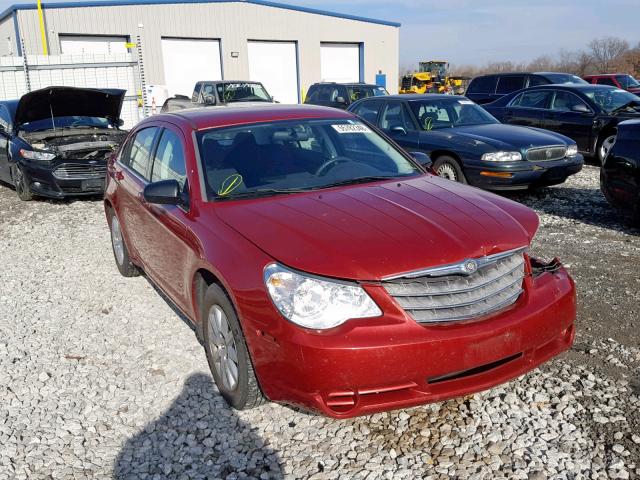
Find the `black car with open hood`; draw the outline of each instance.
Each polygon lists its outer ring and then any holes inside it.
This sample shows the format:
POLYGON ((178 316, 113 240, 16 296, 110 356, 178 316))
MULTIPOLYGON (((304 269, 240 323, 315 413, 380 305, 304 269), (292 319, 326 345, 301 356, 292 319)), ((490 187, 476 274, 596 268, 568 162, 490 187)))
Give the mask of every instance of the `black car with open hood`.
POLYGON ((55 198, 80 195, 94 195, 103 193, 107 159, 117 149, 128 133, 120 128, 124 122, 119 118, 126 91, 115 89, 96 89, 54 86, 28 93, 18 100, 0 101, 0 180, 13 185, 21 199, 30 200, 34 195, 55 198))

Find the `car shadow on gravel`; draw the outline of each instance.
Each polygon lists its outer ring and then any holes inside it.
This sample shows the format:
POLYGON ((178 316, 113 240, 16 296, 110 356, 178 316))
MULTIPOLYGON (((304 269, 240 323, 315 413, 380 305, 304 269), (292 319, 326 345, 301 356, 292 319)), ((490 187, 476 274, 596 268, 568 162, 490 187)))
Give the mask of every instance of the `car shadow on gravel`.
POLYGON ((561 217, 578 222, 609 229, 632 235, 640 235, 640 229, 630 225, 619 211, 610 206, 599 189, 581 188, 562 186, 542 188, 532 191, 503 193, 504 196, 536 210, 551 215, 561 217))
POLYGON ((161 417, 147 425, 142 432, 129 439, 120 452, 115 463, 113 475, 117 480, 136 480, 140 478, 207 478, 224 479, 231 474, 235 474, 240 478, 256 478, 283 479, 283 474, 278 453, 268 447, 252 427, 241 420, 216 392, 211 376, 199 373, 187 378, 182 391, 170 407, 161 417))

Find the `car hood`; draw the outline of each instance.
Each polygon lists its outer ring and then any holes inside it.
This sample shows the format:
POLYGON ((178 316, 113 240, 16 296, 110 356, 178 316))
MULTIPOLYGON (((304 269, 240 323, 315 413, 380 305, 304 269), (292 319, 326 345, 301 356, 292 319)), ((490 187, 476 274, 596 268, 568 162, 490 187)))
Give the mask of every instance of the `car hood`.
POLYGON ((292 268, 322 276, 358 280, 379 280, 388 276, 483 256, 529 245, 538 225, 538 216, 527 207, 482 190, 462 185, 431 175, 426 175, 403 181, 389 181, 252 200, 229 201, 210 205, 220 219, 274 259, 292 268))
POLYGON ((15 121, 17 125, 54 117, 77 116, 99 117, 106 118, 114 122, 119 119, 123 101, 126 91, 118 89, 92 89, 68 87, 49 87, 28 93, 21 97, 16 108, 15 121))
POLYGON ((448 132, 459 140, 465 140, 476 145, 483 143, 497 149, 509 149, 523 151, 533 147, 540 147, 559 144, 566 145, 573 142, 563 135, 545 130, 522 126, 502 124, 490 124, 486 125, 478 125, 457 127, 448 132))

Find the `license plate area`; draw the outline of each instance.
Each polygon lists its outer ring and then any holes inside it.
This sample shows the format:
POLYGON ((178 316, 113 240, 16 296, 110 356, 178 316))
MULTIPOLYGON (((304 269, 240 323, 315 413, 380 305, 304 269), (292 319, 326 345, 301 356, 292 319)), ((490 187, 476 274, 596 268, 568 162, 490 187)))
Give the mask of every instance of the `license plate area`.
POLYGON ((96 191, 104 189, 104 179, 88 179, 81 181, 81 187, 82 191, 96 191))

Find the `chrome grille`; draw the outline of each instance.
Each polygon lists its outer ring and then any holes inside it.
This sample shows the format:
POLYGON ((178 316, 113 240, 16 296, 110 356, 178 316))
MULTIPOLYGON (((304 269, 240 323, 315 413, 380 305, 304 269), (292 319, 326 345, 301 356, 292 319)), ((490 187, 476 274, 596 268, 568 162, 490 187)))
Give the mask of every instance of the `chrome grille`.
POLYGON ((412 318, 421 323, 432 323, 456 321, 476 318, 496 312, 513 304, 523 291, 524 267, 524 247, 512 251, 446 266, 429 269, 384 280, 383 285, 387 291, 412 318))
POLYGON ((79 180, 92 179, 100 179, 105 177, 107 168, 105 164, 92 164, 87 163, 83 164, 63 164, 54 170, 53 174, 57 179, 66 180, 81 179, 79 180))
POLYGON ((527 150, 527 160, 532 161, 550 161, 559 160, 565 157, 567 151, 567 147, 563 146, 548 146, 550 147, 534 148, 527 150))

